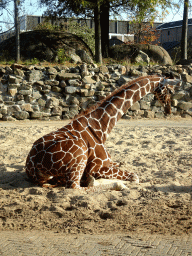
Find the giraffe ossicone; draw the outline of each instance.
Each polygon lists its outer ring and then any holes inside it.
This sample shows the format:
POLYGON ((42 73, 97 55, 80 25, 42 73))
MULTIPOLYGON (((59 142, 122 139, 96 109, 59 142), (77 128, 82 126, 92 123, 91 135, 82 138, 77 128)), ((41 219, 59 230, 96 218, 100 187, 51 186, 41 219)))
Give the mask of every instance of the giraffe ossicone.
MULTIPOLYGON (((173 79, 170 80, 158 75, 152 75, 138 78, 122 86, 107 97, 95 107, 88 110, 82 114, 80 114, 68 124, 60 129, 52 132, 40 138, 34 143, 26 161, 26 172, 31 181, 41 186, 50 187, 62 186, 66 188, 88 189, 81 186, 84 180, 91 176, 95 179, 101 178, 110 179, 116 179, 126 181, 131 181, 140 182, 137 174, 130 172, 121 170, 117 164, 113 163, 110 156, 107 152, 104 144, 108 135, 121 117, 133 104, 149 93, 154 93, 164 107, 167 113, 171 113, 171 95, 176 87, 181 84, 181 80, 173 79)), ((111 189, 114 185, 109 186, 111 189)))

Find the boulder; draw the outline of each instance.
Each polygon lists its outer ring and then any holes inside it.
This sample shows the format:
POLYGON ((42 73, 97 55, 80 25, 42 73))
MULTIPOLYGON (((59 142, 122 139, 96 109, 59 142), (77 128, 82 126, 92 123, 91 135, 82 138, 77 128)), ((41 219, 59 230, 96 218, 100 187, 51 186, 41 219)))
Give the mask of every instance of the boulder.
POLYGON ((46 104, 46 108, 51 108, 60 106, 59 105, 59 99, 58 99, 55 97, 51 97, 51 98, 47 100, 46 104))
POLYGON ((135 111, 140 109, 140 103, 139 102, 135 102, 131 107, 130 110, 135 111))
POLYGON ((179 108, 182 110, 188 110, 192 108, 192 103, 191 102, 187 102, 181 101, 183 102, 179 102, 177 106, 179 108))
POLYGON ((85 62, 89 64, 93 64, 93 60, 91 56, 84 50, 77 50, 76 53, 80 58, 82 61, 83 62, 85 62))
MULTIPOLYGON (((21 66, 18 70, 23 71, 26 76, 21 77, 10 71, 17 70, 16 66, 8 67, 4 67, 5 73, 1 76, 0 91, 0 120, 23 120, 27 118, 46 120, 59 120, 62 118, 72 118, 81 111, 94 105, 99 101, 103 99, 121 85, 127 83, 140 76, 154 74, 159 74, 164 75, 167 73, 171 73, 178 77, 182 76, 184 79, 181 87, 172 96, 172 105, 171 110, 174 115, 190 116, 192 111, 192 84, 191 80, 192 68, 191 66, 149 65, 148 66, 138 65, 125 68, 118 64, 112 64, 108 66, 104 66, 88 65, 84 63, 78 66, 74 66, 69 68, 65 66, 45 67, 39 65, 35 66, 21 66), (31 75, 30 82, 28 76, 31 75), (51 78, 49 77, 55 75, 51 78)), ((127 118, 138 118, 142 117, 153 118, 155 117, 160 118, 164 117, 164 108, 154 96, 153 94, 148 94, 139 101, 134 104, 128 111, 125 116, 127 118)))
POLYGON ((41 119, 43 117, 44 113, 42 112, 32 112, 31 115, 31 119, 41 119))
POLYGON ((68 56, 70 57, 72 62, 75 63, 81 63, 82 61, 82 60, 78 55, 73 53, 72 55, 72 53, 68 56))
MULTIPOLYGON (((87 44, 79 37, 77 35, 65 32, 44 30, 36 30, 32 31, 24 32, 20 34, 20 42, 21 56, 22 60, 36 59, 40 61, 46 60, 47 61, 51 61, 60 60, 58 55, 60 50, 66 55, 61 57, 71 57, 72 61, 76 62, 81 60, 81 61, 89 63, 93 63, 93 54, 91 50, 87 44)), ((15 36, 14 36, 0 43, 1 53, 0 51, 0 56, 8 61, 14 59, 16 55, 15 40, 15 36)), ((3 68, 0 74, 4 72, 3 68)))
POLYGON ((135 58, 135 62, 138 63, 143 63, 144 62, 148 64, 150 63, 150 59, 146 53, 140 50, 139 51, 137 57, 135 58))
POLYGON ((166 50, 160 46, 143 44, 124 44, 122 45, 117 45, 110 48, 110 57, 118 60, 127 59, 131 61, 131 62, 135 62, 135 59, 141 51, 146 54, 147 54, 146 59, 148 55, 149 59, 162 65, 171 65, 173 64, 172 60, 170 56, 166 50))
POLYGON ((62 80, 66 81, 72 79, 81 79, 81 78, 80 74, 74 73, 70 73, 62 72, 58 74, 57 77, 59 81, 63 81, 62 80))
POLYGON ((163 47, 155 45, 148 45, 148 49, 146 50, 143 49, 142 45, 140 45, 139 48, 140 49, 144 51, 149 56, 151 60, 152 61, 156 62, 162 65, 172 65, 173 63, 171 58, 169 54, 163 47))
POLYGON ((182 74, 181 76, 183 81, 188 83, 192 83, 192 76, 187 74, 182 74))
POLYGON ((143 100, 140 101, 140 106, 141 110, 149 110, 150 108, 150 103, 143 100))
POLYGON ((41 71, 37 70, 32 70, 28 72, 27 71, 26 76, 28 81, 31 82, 38 81, 42 79, 43 77, 43 73, 41 71))
POLYGON ((72 86, 66 86, 65 89, 65 93, 70 94, 74 94, 78 91, 80 90, 76 87, 72 86))
POLYGON ((29 118, 29 113, 26 111, 19 111, 17 112, 13 115, 17 118, 16 119, 20 120, 24 120, 29 118))
POLYGON ((91 76, 85 76, 82 81, 84 84, 95 84, 96 82, 97 81, 93 80, 91 76))

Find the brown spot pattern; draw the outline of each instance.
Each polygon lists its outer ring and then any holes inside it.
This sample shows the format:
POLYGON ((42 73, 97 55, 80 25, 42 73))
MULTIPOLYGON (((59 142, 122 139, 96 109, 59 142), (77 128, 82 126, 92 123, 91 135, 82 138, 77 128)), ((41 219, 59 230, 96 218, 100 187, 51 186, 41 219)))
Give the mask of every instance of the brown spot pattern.
POLYGON ((154 76, 149 76, 137 78, 129 83, 125 84, 115 91, 95 107, 90 109, 79 115, 66 126, 58 130, 46 135, 39 139, 34 143, 26 161, 26 173, 33 182, 42 186, 49 184, 52 186, 63 186, 67 188, 73 188, 84 189, 79 185, 83 176, 85 178, 91 175, 96 178, 117 178, 123 180, 134 180, 138 179, 137 175, 119 169, 117 164, 113 163, 105 148, 104 143, 109 133, 124 113, 137 101, 148 93, 153 92, 162 104, 166 107, 166 111, 171 113, 170 102, 171 98, 169 94, 170 88, 165 82, 164 78, 155 74, 154 76))

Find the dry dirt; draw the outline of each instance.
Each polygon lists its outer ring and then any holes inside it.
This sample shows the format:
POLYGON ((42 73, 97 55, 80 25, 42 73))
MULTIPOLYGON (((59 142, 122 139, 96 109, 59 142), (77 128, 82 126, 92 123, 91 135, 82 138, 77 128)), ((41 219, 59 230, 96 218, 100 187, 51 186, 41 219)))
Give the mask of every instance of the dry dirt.
POLYGON ((0 122, 0 230, 50 230, 58 232, 96 234, 116 231, 120 232, 129 231, 180 235, 192 233, 192 119, 179 119, 173 120, 140 120, 134 121, 120 120, 107 139, 106 146, 114 161, 123 163, 121 169, 133 171, 139 175, 140 184, 125 183, 130 190, 116 191, 88 192, 77 190, 58 188, 47 189, 36 186, 29 181, 24 171, 26 157, 34 141, 45 134, 64 126, 66 122, 37 122, 32 121, 14 122, 0 122))

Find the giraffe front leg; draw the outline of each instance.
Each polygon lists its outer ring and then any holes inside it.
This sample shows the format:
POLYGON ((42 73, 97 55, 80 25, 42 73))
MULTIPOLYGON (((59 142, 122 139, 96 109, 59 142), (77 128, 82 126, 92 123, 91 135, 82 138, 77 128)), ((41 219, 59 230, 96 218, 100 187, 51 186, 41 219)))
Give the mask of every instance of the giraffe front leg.
POLYGON ((101 178, 110 179, 117 179, 126 181, 130 181, 135 183, 139 183, 139 178, 137 174, 125 171, 123 171, 119 169, 111 167, 105 167, 105 166, 96 170, 92 173, 93 177, 97 179, 101 178))
POLYGON ((123 164, 121 161, 120 163, 114 162, 111 160, 111 156, 106 150, 107 157, 108 155, 109 165, 112 167, 116 167, 116 168, 121 166, 123 164))

